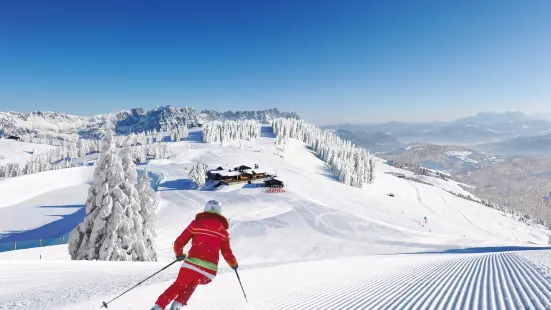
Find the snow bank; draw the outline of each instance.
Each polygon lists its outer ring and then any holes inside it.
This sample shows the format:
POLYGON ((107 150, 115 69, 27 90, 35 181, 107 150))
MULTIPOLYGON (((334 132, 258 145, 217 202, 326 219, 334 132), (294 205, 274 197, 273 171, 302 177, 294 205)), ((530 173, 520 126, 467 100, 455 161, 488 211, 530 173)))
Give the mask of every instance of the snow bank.
POLYGON ((0 208, 12 205, 50 191, 64 187, 92 182, 93 172, 94 167, 79 167, 50 171, 27 175, 11 178, 7 178, 0 182, 0 208))

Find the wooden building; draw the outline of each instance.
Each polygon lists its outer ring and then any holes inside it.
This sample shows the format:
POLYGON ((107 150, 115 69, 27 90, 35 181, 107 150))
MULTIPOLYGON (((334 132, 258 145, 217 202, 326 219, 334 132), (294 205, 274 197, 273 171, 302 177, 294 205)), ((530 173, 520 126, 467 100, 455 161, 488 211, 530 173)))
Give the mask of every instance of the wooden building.
POLYGON ((245 169, 247 170, 243 170, 242 173, 252 180, 265 178, 267 177, 267 173, 264 171, 256 169, 245 169))
POLYGON ((228 185, 238 183, 246 183, 244 182, 252 183, 253 180, 261 180, 268 177, 272 177, 268 173, 262 170, 257 169, 253 169, 248 166, 242 165, 229 170, 222 167, 215 168, 217 169, 212 169, 207 172, 207 179, 211 181, 218 181, 224 184, 228 185))

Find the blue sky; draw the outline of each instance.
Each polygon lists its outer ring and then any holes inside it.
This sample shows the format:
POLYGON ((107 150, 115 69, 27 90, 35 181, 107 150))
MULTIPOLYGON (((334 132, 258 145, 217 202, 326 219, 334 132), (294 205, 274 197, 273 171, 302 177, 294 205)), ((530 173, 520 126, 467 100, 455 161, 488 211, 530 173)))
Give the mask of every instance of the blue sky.
POLYGON ((249 1, 18 1, 3 1, 0 5, 0 110, 32 111, 47 110, 83 115, 103 113, 136 107, 150 108, 161 105, 191 106, 197 109, 234 110, 252 110, 276 107, 282 110, 291 110, 316 123, 445 120, 482 111, 520 110, 530 113, 551 111, 551 1, 430 1, 307 0, 249 1))

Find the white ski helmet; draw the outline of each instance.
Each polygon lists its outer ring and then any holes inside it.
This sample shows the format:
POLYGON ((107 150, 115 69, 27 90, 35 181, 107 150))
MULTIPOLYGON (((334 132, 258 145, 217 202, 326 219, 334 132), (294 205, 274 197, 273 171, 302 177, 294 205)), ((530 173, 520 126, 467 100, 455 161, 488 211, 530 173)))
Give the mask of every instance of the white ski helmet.
POLYGON ((222 205, 219 201, 215 200, 209 200, 205 205, 204 211, 207 212, 209 212, 221 214, 222 212, 222 205))

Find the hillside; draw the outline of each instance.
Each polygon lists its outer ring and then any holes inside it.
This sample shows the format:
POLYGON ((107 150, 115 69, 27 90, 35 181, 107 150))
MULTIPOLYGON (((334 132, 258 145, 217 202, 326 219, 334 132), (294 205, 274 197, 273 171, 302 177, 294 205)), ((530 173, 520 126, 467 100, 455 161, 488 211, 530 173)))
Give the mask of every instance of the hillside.
POLYGON ((355 132, 343 129, 334 130, 336 134, 343 139, 350 141, 357 146, 364 148, 375 154, 380 153, 391 153, 404 145, 401 142, 389 135, 381 132, 371 133, 359 132, 355 132))
MULTIPOLYGON (((396 308, 435 304, 446 294, 446 302, 468 307, 472 300, 458 293, 457 283, 439 291, 431 290, 442 281, 468 277, 466 266, 476 266, 480 271, 494 265, 506 271, 529 273, 528 281, 543 283, 542 276, 535 274, 517 254, 483 254, 488 252, 512 249, 534 249, 533 245, 546 245, 549 231, 540 226, 527 226, 498 211, 452 195, 440 188, 461 190, 454 182, 424 177, 437 186, 431 186, 398 178, 386 172, 409 173, 377 161, 375 183, 362 189, 350 187, 336 181, 326 165, 303 143, 291 139, 287 145, 284 158, 277 156, 273 138, 266 134, 253 145, 249 143, 227 145, 180 142, 172 143, 176 156, 169 159, 149 161, 148 168, 165 176, 159 190, 161 201, 157 211, 157 243, 160 263, 70 262, 66 245, 0 253, 2 264, 10 267, 0 270, 0 277, 10 277, 13 281, 0 283, 0 307, 11 309, 94 309, 173 259, 172 243, 207 200, 214 198, 224 203, 224 213, 231 221, 232 246, 240 262, 242 278, 253 308, 263 309, 346 309, 371 307, 384 304, 396 308), (195 190, 190 187, 187 171, 199 157, 212 167, 223 165, 257 164, 269 172, 278 174, 287 184, 286 193, 266 193, 265 189, 246 185, 234 185, 214 191, 195 190), (316 304, 303 295, 313 287, 323 295, 316 304), (448 254, 461 252, 478 254, 462 254, 457 258, 448 254), (413 287, 399 279, 408 279, 413 287), (264 152, 259 152, 259 145, 264 145, 264 152), (386 285, 378 284, 384 277, 386 285), (71 288, 60 296, 58 292, 71 288), (386 196, 392 191, 396 197, 386 196), (361 271, 353 267, 362 265, 361 271)), ((0 194, 11 199, 2 205, 0 211, 9 222, 9 231, 19 231, 18 237, 37 238, 37 232, 47 233, 52 226, 65 229, 80 215, 85 198, 84 192, 90 168, 72 168, 9 179, 9 187, 0 187, 0 194), (27 191, 36 183, 51 185, 27 191), (67 198, 60 200, 50 199, 57 196, 67 198), (70 196, 63 193, 78 193, 70 196)), ((244 301, 234 276, 223 267, 218 279, 211 285, 199 289, 190 302, 189 309, 245 309, 244 301)), ((146 309, 174 277, 177 267, 171 268, 114 303, 117 309, 146 309)), ((510 287, 523 287, 529 298, 503 303, 503 310, 523 305, 539 305, 547 301, 537 299, 537 290, 512 277, 502 283, 504 291, 493 291, 490 303, 500 304, 503 292, 514 295, 510 287)), ((474 279, 464 287, 474 289, 478 280, 474 279)), ((478 279, 485 282, 483 274, 479 273, 478 279)), ((497 274, 491 271, 487 277, 497 274)))
POLYGON ((244 120, 255 119, 265 123, 278 117, 300 118, 297 114, 290 112, 281 112, 276 109, 257 111, 241 111, 233 112, 229 111, 222 113, 211 111, 204 111, 200 113, 191 107, 179 108, 171 106, 163 106, 148 110, 138 108, 114 113, 91 116, 79 116, 49 112, 34 112, 30 113, 8 112, 0 112, 0 136, 5 135, 23 136, 28 134, 62 138, 98 138, 100 133, 99 128, 112 118, 116 125, 117 134, 124 134, 171 128, 176 125, 187 124, 194 125, 214 120, 244 120))
POLYGON ((551 134, 546 134, 542 135, 525 137, 519 137, 505 141, 473 145, 472 147, 482 152, 488 152, 505 156, 538 156, 551 155, 551 134))
POLYGON ((395 152, 395 154, 389 154, 384 156, 385 158, 396 161, 406 163, 412 163, 419 166, 455 174, 459 174, 466 173, 472 170, 488 166, 503 160, 495 156, 481 153, 475 150, 463 146, 453 145, 439 145, 427 143, 410 143, 403 148, 395 152))
POLYGON ((529 157, 528 158, 518 157, 505 161, 486 166, 481 169, 471 170, 468 175, 456 175, 455 178, 462 181, 475 186, 472 192, 486 199, 499 204, 525 213, 531 216, 547 221, 551 221, 551 201, 545 199, 551 190, 551 156, 529 157))

